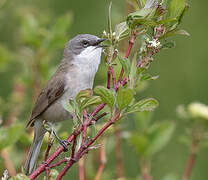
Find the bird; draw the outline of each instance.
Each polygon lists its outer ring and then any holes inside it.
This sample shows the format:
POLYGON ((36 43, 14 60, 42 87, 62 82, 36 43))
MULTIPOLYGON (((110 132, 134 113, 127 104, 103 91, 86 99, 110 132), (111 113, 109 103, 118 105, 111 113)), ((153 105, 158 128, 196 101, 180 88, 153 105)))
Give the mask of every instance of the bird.
MULTIPOLYGON (((75 100, 78 93, 82 90, 89 89, 93 89, 94 78, 99 66, 101 59, 102 47, 101 43, 106 40, 90 34, 79 34, 69 41, 65 46, 62 60, 55 73, 54 74, 40 93, 37 99, 31 114, 27 127, 34 127, 34 136, 33 141, 28 154, 24 167, 26 175, 30 175, 34 170, 36 166, 36 162, 38 157, 44 136, 47 131, 44 127, 44 122, 48 122, 52 125, 55 123, 73 118, 73 114, 69 112, 64 108, 70 100, 75 100)), ((58 140, 60 144, 62 144, 65 149, 67 148, 67 144, 63 141, 54 133, 58 140)))

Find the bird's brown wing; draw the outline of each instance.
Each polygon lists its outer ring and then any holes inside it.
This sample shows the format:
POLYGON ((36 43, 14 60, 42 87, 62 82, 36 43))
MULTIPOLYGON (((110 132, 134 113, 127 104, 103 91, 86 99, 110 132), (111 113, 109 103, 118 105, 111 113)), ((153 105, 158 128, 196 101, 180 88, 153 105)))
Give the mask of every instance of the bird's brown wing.
POLYGON ((31 114, 30 119, 27 125, 27 127, 29 126, 33 126, 35 119, 36 118, 40 115, 55 101, 64 93, 65 82, 64 77, 64 73, 60 74, 55 73, 54 75, 43 90, 41 92, 38 97, 34 107, 31 114))

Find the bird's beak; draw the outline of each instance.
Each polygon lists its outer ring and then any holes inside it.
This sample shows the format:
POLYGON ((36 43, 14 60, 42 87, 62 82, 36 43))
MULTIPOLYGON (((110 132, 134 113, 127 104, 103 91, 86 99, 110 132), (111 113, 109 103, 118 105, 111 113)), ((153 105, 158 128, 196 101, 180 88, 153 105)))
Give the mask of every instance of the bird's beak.
POLYGON ((94 45, 95 46, 102 47, 106 47, 105 45, 101 45, 99 44, 106 40, 108 39, 106 38, 99 38, 94 45))

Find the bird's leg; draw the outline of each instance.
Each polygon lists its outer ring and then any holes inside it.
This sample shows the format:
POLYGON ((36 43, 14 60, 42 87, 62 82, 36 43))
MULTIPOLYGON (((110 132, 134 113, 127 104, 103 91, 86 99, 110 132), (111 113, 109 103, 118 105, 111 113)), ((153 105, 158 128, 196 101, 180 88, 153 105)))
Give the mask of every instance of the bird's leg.
POLYGON ((49 122, 45 122, 47 123, 47 126, 48 124, 50 128, 55 137, 61 146, 65 149, 62 150, 66 152, 67 150, 68 152, 68 144, 69 144, 66 140, 62 140, 58 135, 55 130, 55 129, 52 123, 49 122))

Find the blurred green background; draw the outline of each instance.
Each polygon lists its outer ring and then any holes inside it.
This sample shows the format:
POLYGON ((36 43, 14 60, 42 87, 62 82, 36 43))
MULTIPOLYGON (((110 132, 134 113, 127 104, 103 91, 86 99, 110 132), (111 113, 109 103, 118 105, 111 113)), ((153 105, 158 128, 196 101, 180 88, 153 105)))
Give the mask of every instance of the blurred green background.
MULTIPOLYGON (((80 33, 87 33, 94 34, 98 36, 102 35, 103 30, 107 30, 107 14, 109 3, 107 0, 92 0, 88 1, 78 0, 64 0, 60 1, 54 0, 38 0, 34 1, 28 0, 0 0, 0 80, 1 84, 0 93, 0 117, 4 123, 10 114, 17 122, 20 121, 26 125, 33 102, 34 98, 41 87, 44 85, 56 68, 61 59, 65 43, 71 38, 80 33), (27 28, 31 25, 34 32, 29 32, 32 34, 38 31, 40 36, 27 39, 27 32, 32 30, 27 28), (60 26, 65 30, 54 35, 53 31, 60 26), (68 22, 64 26, 60 17, 64 17, 68 22), (45 52, 39 46, 47 47, 45 52), (36 18, 39 24, 36 23, 31 14, 36 18), (11 115, 15 111, 19 112, 16 115, 11 115), (27 46, 32 46, 32 52, 27 46), (60 23, 55 25, 59 18, 60 23), (42 44, 35 43, 39 40, 42 44), (54 39, 55 35, 59 39, 54 39), (32 23, 27 26, 28 22, 32 23)), ((208 89, 207 78, 208 56, 206 51, 207 43, 208 22, 206 18, 208 2, 204 1, 190 1, 191 8, 184 18, 182 25, 191 35, 190 37, 182 37, 178 36, 176 39, 176 48, 165 51, 156 56, 155 61, 151 66, 151 74, 160 75, 159 79, 151 82, 146 90, 139 95, 142 97, 153 97, 159 100, 160 105, 155 112, 153 117, 153 121, 157 121, 169 119, 173 120, 177 123, 177 128, 171 141, 164 149, 153 158, 152 168, 151 173, 155 180, 159 180, 166 175, 173 173, 180 177, 183 173, 189 153, 189 149, 178 141, 178 134, 183 133, 186 124, 176 117, 176 107, 180 104, 187 104, 193 101, 200 101, 204 103, 208 103, 208 89)), ((123 146, 125 174, 128 179, 135 179, 139 171, 139 165, 132 147, 128 145, 124 138, 123 146)), ((208 179, 207 166, 207 149, 201 149, 191 179, 204 180, 208 179)), ((112 137, 107 145, 113 147, 108 147, 107 161, 107 165, 105 169, 104 179, 115 179, 115 153, 113 150, 114 140, 112 137)), ((125 16, 127 9, 126 1, 122 0, 113 0, 112 15, 113 25, 125 20, 125 16)), ((105 84, 105 66, 102 64, 97 75, 95 84, 105 84)), ((23 153, 20 147, 18 152, 12 155, 16 167, 20 167, 21 158, 23 153), (17 158, 17 153, 22 155, 17 158)), ((69 177, 73 179, 77 179, 77 169, 75 165, 69 173, 69 177)), ((131 117, 122 122, 122 127, 127 127, 131 128, 131 117)), ((0 161, 0 174, 2 174, 4 167, 2 158, 0 161)), ((65 122, 64 124, 70 126, 65 122)))

